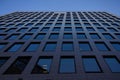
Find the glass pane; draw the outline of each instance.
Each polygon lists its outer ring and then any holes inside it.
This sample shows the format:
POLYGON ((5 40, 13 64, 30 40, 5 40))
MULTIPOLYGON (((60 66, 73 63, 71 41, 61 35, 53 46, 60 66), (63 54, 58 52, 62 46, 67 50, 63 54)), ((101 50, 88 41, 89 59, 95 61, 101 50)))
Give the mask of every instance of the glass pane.
POLYGON ((18 34, 14 34, 12 35, 7 39, 12 40, 13 40, 17 39, 19 35, 18 34))
POLYGON ((90 34, 91 38, 94 39, 99 39, 101 38, 97 35, 99 34, 90 34))
POLYGON ((83 28, 81 27, 76 27, 76 31, 83 31, 83 28))
POLYGON ((55 51, 56 47, 56 43, 52 43, 54 42, 50 43, 47 43, 45 46, 44 51, 55 51))
POLYGON ((40 33, 42 34, 38 34, 35 38, 35 39, 40 40, 42 40, 45 36, 47 34, 42 33, 44 34, 40 33))
POLYGON ((25 34, 22 38, 23 40, 27 40, 31 38, 32 34, 25 34))
POLYGON ((112 45, 114 48, 115 49, 119 51, 120 51, 120 43, 112 43, 112 45))
POLYGON ((72 33, 64 33, 63 38, 66 39, 72 39, 73 37, 72 38, 72 33))
POLYGON ((108 51, 109 50, 108 47, 104 44, 106 43, 96 43, 96 48, 97 46, 98 50, 103 51, 108 51))
POLYGON ((49 27, 43 27, 41 31, 45 31, 45 32, 49 30, 49 27))
POLYGON ((75 67, 74 58, 61 58, 60 65, 60 71, 58 72, 63 73, 74 73, 75 71, 75 67))
POLYGON ((57 33, 52 33, 49 38, 50 39, 58 39, 59 34, 57 33))
POLYGON ((83 33, 78 33, 77 36, 78 39, 86 39, 86 35, 83 33))
POLYGON ((60 27, 55 27, 54 26, 53 31, 60 31, 60 27))
POLYGON ((113 37, 109 34, 103 34, 106 39, 113 39, 113 37))
POLYGON ((7 45, 5 43, 0 43, 0 50, 1 50, 7 45))
POLYGON ((66 27, 65 26, 64 31, 72 31, 72 28, 70 27, 66 27))
POLYGON ((2 64, 3 66, 8 59, 7 57, 0 57, 0 67, 2 67, 2 64))
POLYGON ((81 51, 91 51, 92 50, 89 44, 90 43, 84 42, 80 42, 79 45, 81 51))
POLYGON ((62 50, 65 51, 73 51, 74 50, 73 47, 73 43, 69 42, 71 43, 67 43, 67 41, 65 44, 65 41, 62 45, 62 50))
POLYGON ((85 72, 101 72, 100 68, 99 67, 95 58, 83 58, 83 63, 85 70, 85 72))

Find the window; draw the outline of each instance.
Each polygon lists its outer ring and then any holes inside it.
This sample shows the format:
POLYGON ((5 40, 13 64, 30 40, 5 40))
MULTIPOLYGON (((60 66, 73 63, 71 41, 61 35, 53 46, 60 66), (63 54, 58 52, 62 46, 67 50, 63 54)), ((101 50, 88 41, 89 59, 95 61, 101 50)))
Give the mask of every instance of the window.
POLYGON ((30 43, 26 49, 24 50, 27 51, 31 51, 29 52, 36 51, 37 51, 38 47, 39 49, 40 43, 32 43, 34 42, 30 43))
POLYGON ((92 73, 97 72, 101 72, 101 70, 97 62, 96 58, 92 57, 84 57, 82 58, 85 71, 86 72, 91 73, 94 72, 92 73))
POLYGON ((16 40, 18 38, 19 34, 12 34, 12 35, 7 38, 7 39, 12 40, 16 40))
POLYGON ((56 42, 47 42, 44 48, 44 51, 55 51, 57 45, 56 42))
POLYGON ((63 38, 66 39, 72 39, 73 38, 72 33, 64 33, 63 38))
POLYGON ((83 31, 83 28, 81 27, 76 27, 76 31, 83 31))
POLYGON ((55 26, 62 26, 62 23, 56 23, 55 26))
POLYGON ((115 34, 117 37, 118 38, 120 39, 120 34, 115 34))
POLYGON ((0 33, 4 32, 5 28, 0 28, 0 33))
POLYGON ((120 51, 120 43, 116 42, 113 42, 111 43, 115 50, 116 50, 120 51))
POLYGON ((77 27, 80 27, 82 25, 79 23, 75 23, 76 28, 77 27))
POLYGON ((58 33, 52 33, 49 38, 50 39, 58 39, 59 35, 58 33))
POLYGON ((109 49, 105 43, 103 42, 97 42, 95 43, 98 50, 103 51, 108 51, 109 49))
POLYGON ((90 35, 92 39, 100 39, 99 35, 96 33, 91 33, 90 35))
POLYGON ((110 40, 108 39, 114 39, 113 36, 112 36, 108 33, 104 33, 103 35, 106 39, 110 40))
POLYGON ((8 43, 0 43, 0 50, 2 50, 7 44, 8 43))
POLYGON ((27 28, 22 28, 17 31, 19 32, 26 32, 27 30, 27 28))
POLYGON ((33 23, 29 23, 25 25, 25 26, 29 27, 33 25, 33 23))
POLYGON ((109 28, 108 27, 109 31, 113 32, 117 32, 117 30, 113 28, 109 28))
POLYGON ((91 26, 91 24, 89 23, 84 23, 84 26, 91 26))
POLYGON ((50 26, 48 27, 52 26, 52 23, 48 23, 46 24, 44 25, 46 26, 50 26))
MULTIPOLYGON (((40 26, 44 23, 37 23, 35 26, 39 27, 40 26)), ((36 20, 36 22, 37 22, 37 21, 36 20)))
POLYGON ((45 31, 45 32, 49 30, 49 27, 43 27, 41 31, 45 31))
POLYGON ((114 72, 120 72, 120 63, 116 57, 104 57, 105 61, 113 73, 114 72))
POLYGON ((63 42, 62 47, 62 51, 73 51, 74 50, 73 46, 73 42, 63 42))
POLYGON ((105 32, 106 30, 104 28, 98 27, 98 31, 101 32, 105 32))
POLYGON ((64 31, 72 31, 72 28, 70 27, 66 27, 65 26, 64 31))
POLYGON ((21 47, 22 47, 23 43, 17 43, 13 44, 10 48, 9 47, 7 51, 12 52, 18 51, 21 47))
POLYGON ((68 56, 70 57, 61 57, 60 62, 60 67, 59 72, 62 73, 75 73, 75 64, 74 57, 68 56))
POLYGON ((50 57, 40 57, 37 62, 33 70, 32 69, 32 74, 46 74, 50 72, 50 69, 52 61, 52 57, 48 56, 50 57))
POLYGON ((29 40, 31 38, 32 34, 25 34, 24 37, 23 35, 21 39, 24 40, 29 40))
POLYGON ((80 51, 91 51, 92 50, 89 43, 87 42, 79 42, 79 45, 80 51))
POLYGON ((0 34, 0 40, 5 39, 3 38, 7 35, 5 34, 0 34))
POLYGON ((60 27, 55 27, 54 26, 53 31, 60 31, 60 27))
POLYGON ((71 25, 71 23, 65 23, 65 27, 66 26, 70 27, 71 25))
POLYGON ((38 29, 38 27, 34 28, 36 27, 33 28, 28 31, 31 32, 36 32, 38 29))
POLYGON ((15 31, 16 28, 10 28, 10 29, 6 31, 6 32, 10 33, 15 31))
POLYGON ((0 66, 1 68, 3 64, 4 65, 9 58, 7 57, 0 57, 0 66))
POLYGON ((23 70, 24 70, 30 59, 30 57, 19 57, 14 61, 16 62, 12 62, 14 63, 8 68, 4 74, 21 74, 23 70))
POLYGON ((90 27, 86 27, 88 31, 95 31, 94 28, 90 27))
POLYGON ((77 33, 77 39, 86 39, 86 37, 85 33, 77 33))
POLYGON ((106 23, 102 23, 103 26, 110 26, 110 25, 106 23))
POLYGON ((100 24, 98 23, 93 23, 94 26, 100 26, 100 24))
POLYGON ((35 39, 40 40, 44 39, 44 38, 46 34, 44 33, 40 33, 36 35, 38 36, 35 37, 35 39))

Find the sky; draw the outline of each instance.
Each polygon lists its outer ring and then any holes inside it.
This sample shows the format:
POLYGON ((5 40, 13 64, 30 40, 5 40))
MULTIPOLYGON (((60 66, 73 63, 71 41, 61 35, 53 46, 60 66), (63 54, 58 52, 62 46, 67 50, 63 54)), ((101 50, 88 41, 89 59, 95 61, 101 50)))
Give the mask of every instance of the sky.
POLYGON ((1 16, 7 14, 18 11, 40 11, 38 12, 43 11, 105 11, 113 14, 117 16, 120 16, 120 0, 0 0, 0 14, 1 16))

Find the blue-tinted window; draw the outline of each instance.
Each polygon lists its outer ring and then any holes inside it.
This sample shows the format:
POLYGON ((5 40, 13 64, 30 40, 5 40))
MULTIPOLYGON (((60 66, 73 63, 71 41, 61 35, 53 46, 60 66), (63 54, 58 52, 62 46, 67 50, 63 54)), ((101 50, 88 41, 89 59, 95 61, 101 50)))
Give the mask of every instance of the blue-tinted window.
POLYGON ((94 28, 91 27, 87 27, 87 30, 90 31, 95 31, 94 28))
POLYGON ((42 25, 44 23, 38 23, 34 26, 38 27, 42 25))
POLYGON ((85 71, 86 72, 101 72, 101 70, 98 64, 96 59, 92 57, 83 57, 83 63, 85 71))
POLYGON ((54 26, 53 31, 60 31, 60 27, 55 27, 54 26))
POLYGON ((108 27, 109 31, 113 32, 117 32, 117 30, 113 28, 109 28, 108 27))
POLYGON ((0 43, 0 50, 2 50, 7 44, 8 43, 0 43))
POLYGON ((7 39, 12 40, 16 40, 18 38, 19 34, 12 34, 12 35, 7 38, 7 39))
POLYGON ((33 28, 28 31, 30 32, 35 32, 39 29, 37 28, 33 28))
POLYGON ((71 24, 72 23, 65 23, 65 26, 69 26, 70 28, 71 24))
POLYGON ((49 30, 49 27, 43 27, 41 31, 45 31, 45 32, 49 30))
POLYGON ((0 33, 3 32, 4 32, 5 28, 0 28, 0 33))
POLYGON ((63 42, 62 47, 62 51, 73 51, 75 49, 73 47, 73 43, 71 42, 63 42))
POLYGON ((82 24, 78 23, 73 24, 77 27, 82 26, 80 25, 82 24))
POLYGON ((106 57, 104 58, 107 64, 113 73, 114 72, 120 72, 120 62, 115 58, 117 57, 106 57))
POLYGON ((100 26, 100 24, 98 23, 93 23, 94 26, 100 26))
POLYGON ((23 43, 16 43, 12 45, 7 51, 12 52, 18 51, 21 47, 22 47, 23 43))
POLYGON ((56 23, 55 26, 62 26, 62 23, 56 23))
POLYGON ((30 45, 28 45, 28 47, 24 50, 27 51, 35 51, 39 48, 40 44, 41 43, 30 43, 30 45))
POLYGON ((120 43, 111 43, 115 50, 116 50, 120 51, 120 43))
POLYGON ((120 39, 120 34, 115 34, 117 37, 118 38, 120 39))
POLYGON ((46 26, 50 26, 48 27, 52 26, 52 23, 48 23, 46 24, 44 25, 46 26))
POLYGON ((2 67, 2 64, 3 66, 8 59, 8 57, 0 57, 0 67, 2 67))
POLYGON ((50 39, 58 39, 59 35, 58 33, 54 33, 50 34, 49 40, 50 39))
POLYGON ((92 37, 90 38, 95 39, 100 39, 99 35, 97 33, 93 33, 89 35, 92 37))
POLYGON ((91 24, 89 23, 84 23, 84 26, 91 26, 91 24))
POLYGON ((98 50, 103 51, 108 51, 109 49, 105 43, 103 42, 97 42, 95 43, 98 50))
POLYGON ((50 72, 50 69, 52 61, 52 57, 41 57, 43 58, 39 58, 32 72, 34 74, 46 74, 50 72))
POLYGON ((12 62, 14 63, 8 68, 4 74, 21 74, 25 68, 28 63, 30 59, 30 57, 19 57, 14 61, 16 62, 12 62))
POLYGON ((107 33, 102 35, 107 39, 114 39, 112 35, 111 37, 111 35, 107 33))
POLYGON ((44 39, 44 38, 46 34, 44 33, 39 33, 35 38, 35 39, 40 40, 44 39))
POLYGON ((10 33, 15 31, 16 29, 17 28, 12 28, 6 31, 6 32, 10 33))
POLYGON ((80 39, 86 39, 86 37, 85 33, 77 33, 77 38, 80 39))
POLYGON ((73 38, 72 33, 64 33, 63 38, 66 39, 72 39, 73 38))
POLYGON ((79 42, 79 47, 81 51, 91 51, 92 50, 89 43, 87 42, 79 42))
POLYGON ((32 36, 32 34, 25 34, 24 37, 23 35, 21 39, 24 40, 29 40, 32 36))
POLYGON ((25 25, 25 26, 29 27, 33 25, 33 23, 29 23, 25 25))
POLYGON ((72 31, 72 28, 70 27, 66 27, 65 26, 64 31, 72 31))
POLYGON ((106 30, 104 28, 98 27, 98 31, 101 32, 105 32, 106 30))
POLYGON ((2 38, 3 40, 6 35, 7 34, 5 34, 0 34, 0 41, 2 38))
POLYGON ((21 29, 17 31, 19 32, 26 32, 27 30, 27 28, 21 28, 21 29))
POLYGON ((46 43, 45 48, 44 46, 44 51, 55 51, 57 45, 56 42, 50 42, 46 43))
POLYGON ((76 31, 83 31, 83 28, 81 27, 76 27, 76 31))
POLYGON ((110 25, 106 23, 102 23, 103 26, 110 26, 110 25))
POLYGON ((75 73, 75 65, 74 58, 72 57, 62 57, 60 60, 60 67, 59 72, 62 73, 75 73))

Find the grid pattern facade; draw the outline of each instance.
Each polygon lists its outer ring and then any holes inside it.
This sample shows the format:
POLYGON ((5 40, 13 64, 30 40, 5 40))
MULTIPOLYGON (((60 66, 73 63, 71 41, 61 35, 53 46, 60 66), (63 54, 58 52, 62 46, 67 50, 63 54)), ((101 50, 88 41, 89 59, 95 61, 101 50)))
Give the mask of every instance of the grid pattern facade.
POLYGON ((120 80, 120 18, 109 13, 105 12, 16 12, 3 16, 0 17, 0 80, 55 80, 96 80, 120 80))

